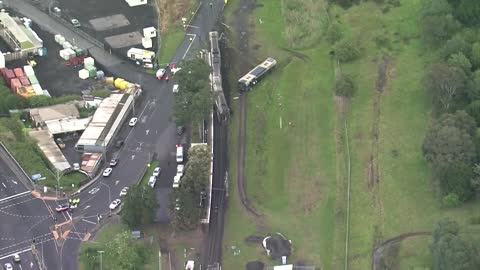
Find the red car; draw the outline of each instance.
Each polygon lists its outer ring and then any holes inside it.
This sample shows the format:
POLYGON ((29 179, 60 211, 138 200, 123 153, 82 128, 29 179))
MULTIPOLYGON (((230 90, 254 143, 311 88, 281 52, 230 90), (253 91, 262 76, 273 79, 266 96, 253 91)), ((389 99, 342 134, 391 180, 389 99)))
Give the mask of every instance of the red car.
POLYGON ((167 75, 165 75, 165 81, 169 82, 167 81, 169 81, 169 76, 167 75))
POLYGON ((70 207, 71 206, 67 203, 60 205, 55 208, 56 211, 60 213, 61 212, 67 211, 70 207))

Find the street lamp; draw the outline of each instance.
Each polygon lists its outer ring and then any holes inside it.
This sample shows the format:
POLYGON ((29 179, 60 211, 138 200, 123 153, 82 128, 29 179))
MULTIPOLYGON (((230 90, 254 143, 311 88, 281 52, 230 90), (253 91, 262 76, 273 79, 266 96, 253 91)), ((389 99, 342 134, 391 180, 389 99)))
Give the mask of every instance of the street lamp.
POLYGON ((103 250, 99 250, 98 252, 100 255, 100 269, 103 270, 103 260, 102 256, 104 252, 103 250))
POLYGON ((55 173, 49 169, 48 171, 52 173, 52 175, 56 178, 57 182, 56 191, 56 195, 58 198, 58 191, 60 188, 60 184, 59 184, 61 176, 62 178, 64 174, 65 173, 58 170, 55 170, 55 173))

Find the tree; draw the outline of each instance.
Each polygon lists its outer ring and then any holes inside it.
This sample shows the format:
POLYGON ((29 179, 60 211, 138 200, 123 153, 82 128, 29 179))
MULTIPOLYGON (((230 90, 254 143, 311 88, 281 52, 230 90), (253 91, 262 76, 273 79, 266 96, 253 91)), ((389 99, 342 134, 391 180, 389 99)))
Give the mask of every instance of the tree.
POLYGON ((475 100, 480 99, 480 70, 476 70, 472 75, 470 80, 467 83, 467 88, 466 93, 467 91, 467 96, 471 102, 475 100))
POLYGON ((480 192, 480 164, 475 164, 473 167, 473 176, 471 180, 471 185, 473 189, 477 192, 480 192))
POLYGON ((171 205, 178 204, 179 210, 172 208, 173 214, 173 224, 175 228, 181 231, 186 231, 195 229, 198 225, 202 214, 202 210, 199 206, 200 195, 195 194, 190 192, 184 192, 180 191, 175 193, 176 194, 175 198, 179 200, 176 202, 172 202, 171 205))
POLYGON ((461 1, 457 1, 459 2, 454 10, 454 14, 457 19, 464 24, 470 26, 472 26, 480 24, 480 3, 477 1, 467 0, 463 0, 461 1))
POLYGON ((444 64, 435 64, 431 66, 424 79, 424 85, 432 100, 436 112, 446 112, 451 111, 456 104, 462 101, 465 97, 467 78, 463 70, 455 66, 444 64))
POLYGON ((475 123, 474 119, 464 112, 463 111, 453 114, 444 114, 436 121, 431 126, 427 133, 422 147, 425 158, 434 168, 445 167, 451 164, 462 163, 471 165, 475 162, 476 158, 475 148, 472 136, 475 131, 475 123))
POLYGON ((343 39, 341 40, 335 44, 333 48, 335 55, 340 62, 349 62, 354 60, 360 57, 361 53, 359 46, 357 43, 350 39, 343 39))
POLYGON ((473 247, 458 235, 459 228, 457 223, 446 219, 439 221, 433 233, 433 242, 431 247, 433 260, 433 270, 465 270, 478 269, 478 263, 476 260, 473 247))
POLYGON ((480 100, 475 100, 466 107, 466 112, 473 118, 474 118, 478 126, 479 124, 480 126, 480 100))
POLYGON ((342 74, 336 79, 335 84, 335 96, 351 97, 354 95, 356 88, 355 84, 352 77, 348 75, 344 74, 342 74))
POLYGON ((97 247, 88 247, 84 249, 83 249, 80 254, 80 260, 83 264, 86 269, 93 270, 99 269, 100 265, 99 266, 98 251, 101 249, 97 247))
POLYGON ((480 42, 476 42, 472 45, 471 54, 471 58, 470 58, 472 65, 476 68, 480 68, 480 42))
POLYGON ((421 31, 421 35, 424 41, 431 46, 436 47, 453 36, 457 32, 460 27, 459 23, 456 21, 452 15, 430 15, 422 18, 420 23, 421 31))
POLYGON ((472 69, 472 65, 470 61, 462 52, 459 52, 451 55, 450 56, 447 62, 449 65, 457 67, 463 70, 465 74, 470 74, 472 69))
POLYGON ((335 22, 334 22, 330 24, 327 29, 325 35, 326 40, 331 44, 333 44, 341 39, 342 39, 343 35, 339 24, 335 22))
POLYGON ((462 53, 467 57, 470 57, 472 48, 470 43, 465 40, 462 35, 457 35, 447 41, 441 49, 440 51, 440 55, 445 59, 447 59, 453 54, 461 52, 462 53))
POLYGON ((210 67, 200 58, 184 63, 182 69, 177 74, 179 85, 179 91, 175 96, 175 104, 174 109, 176 118, 178 123, 183 124, 193 121, 200 121, 207 117, 211 110, 213 105, 213 96, 210 85, 209 79, 210 67))
POLYGON ((471 164, 459 163, 455 163, 451 164, 445 165, 435 169, 435 177, 440 189, 441 196, 450 196, 450 204, 452 201, 452 196, 457 198, 458 203, 466 201, 471 198, 473 194, 473 190, 471 185, 471 181, 474 176, 473 170, 471 164))
POLYGON ((144 185, 145 186, 134 186, 130 188, 125 198, 121 213, 122 219, 131 229, 136 228, 141 225, 145 225, 153 223, 155 210, 158 206, 154 190, 148 186, 144 185))
POLYGON ((146 253, 145 248, 134 241, 128 231, 124 231, 114 237, 111 241, 106 244, 104 256, 105 260, 109 266, 108 269, 139 269, 144 263, 146 259, 146 253))

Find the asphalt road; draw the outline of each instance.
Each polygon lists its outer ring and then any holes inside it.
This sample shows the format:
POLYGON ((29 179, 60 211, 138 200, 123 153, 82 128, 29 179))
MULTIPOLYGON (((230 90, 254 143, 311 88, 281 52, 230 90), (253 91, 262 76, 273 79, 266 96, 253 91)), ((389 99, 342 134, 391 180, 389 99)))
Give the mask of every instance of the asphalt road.
MULTIPOLYGON (((98 213, 104 217, 109 213, 108 206, 111 201, 119 197, 119 193, 122 188, 134 184, 141 176, 153 154, 159 160, 163 171, 156 188, 160 206, 157 221, 168 221, 167 207, 169 201, 168 197, 175 172, 175 145, 182 140, 175 135, 175 125, 171 119, 173 99, 172 89, 173 83, 160 82, 151 75, 145 73, 135 66, 119 58, 104 51, 39 10, 24 0, 6 1, 18 11, 31 19, 43 29, 54 34, 60 33, 68 39, 74 39, 80 47, 88 48, 93 57, 108 71, 114 75, 141 84, 145 94, 136 102, 134 115, 140 119, 134 128, 124 127, 120 134, 125 137, 125 145, 110 157, 118 157, 120 162, 109 177, 99 179, 96 183, 77 196, 82 200, 80 206, 71 214, 59 214, 51 212, 59 202, 50 201, 44 206, 38 202, 34 205, 19 204, 16 208, 24 207, 16 212, 25 215, 34 213, 46 219, 39 224, 50 222, 55 218, 57 224, 73 220, 72 225, 64 235, 61 246, 56 246, 48 226, 35 226, 32 231, 38 230, 37 237, 44 237, 35 241, 37 246, 42 245, 45 263, 49 269, 63 269, 74 270, 78 268, 76 256, 80 242, 88 237, 87 232, 96 226, 98 213)), ((219 13, 223 10, 223 0, 212 1, 213 5, 205 4, 201 6, 196 17, 186 30, 187 34, 171 61, 175 62, 193 57, 196 50, 206 45, 209 30, 213 28, 219 13)), ((218 261, 221 257, 221 235, 223 235, 223 196, 214 191, 212 205, 220 207, 212 216, 211 233, 215 232, 215 237, 210 240, 212 261, 218 261), (218 220, 216 213, 220 213, 218 220)), ((223 187, 223 178, 226 160, 219 155, 215 160, 224 160, 215 171, 214 188, 223 187)), ((26 230, 7 224, 14 235, 26 230)), ((221 130, 220 134, 226 135, 225 130, 221 130)), ((11 194, 19 194, 15 191, 11 190, 11 194)), ((19 222, 25 224, 31 223, 19 222)))

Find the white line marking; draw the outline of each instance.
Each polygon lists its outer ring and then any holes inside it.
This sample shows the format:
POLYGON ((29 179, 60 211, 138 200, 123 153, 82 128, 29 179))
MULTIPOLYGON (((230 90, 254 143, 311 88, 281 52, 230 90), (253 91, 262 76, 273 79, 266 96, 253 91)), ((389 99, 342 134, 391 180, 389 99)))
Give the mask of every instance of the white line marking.
POLYGON ((31 248, 30 248, 16 252, 14 252, 8 255, 6 255, 2 257, 0 257, 0 260, 2 260, 10 257, 15 254, 18 254, 26 252, 31 251, 31 248))
MULTIPOLYGON (((146 109, 150 103, 150 101, 146 103, 142 111, 138 117, 139 118, 141 118, 146 109)), ((135 129, 131 129, 128 134, 125 140, 125 143, 128 142, 129 137, 131 136, 132 132, 135 129)))
POLYGON ((195 34, 187 34, 187 36, 193 36, 193 38, 190 43, 185 53, 182 58, 182 60, 185 59, 186 56, 190 49, 192 45, 195 40, 196 36, 195 34))
POLYGON ((84 207, 84 210, 88 209, 90 206, 91 205, 86 205, 88 206, 84 207))
POLYGON ((148 129, 145 131, 147 136, 149 134, 149 130, 148 129))
POLYGON ((19 183, 17 181, 13 180, 10 180, 16 185, 19 183))
POLYGON ((82 221, 95 225, 96 225, 96 223, 85 219, 82 219, 82 221))
POLYGON ((98 189, 100 188, 96 187, 94 188, 89 191, 88 192, 88 193, 93 195, 94 194, 100 190, 98 189))
POLYGON ((4 187, 5 189, 6 187, 5 183, 2 183, 2 184, 4 187))
POLYGON ((132 161, 135 157, 135 155, 132 155, 131 158, 132 161))
MULTIPOLYGON (((0 198, 0 202, 10 199, 18 197, 32 192, 28 191, 26 191, 15 195, 14 195, 1 199, 0 198)), ((3 183, 2 184, 5 186, 3 183)))
POLYGON ((118 184, 120 181, 118 179, 116 182, 115 180, 115 185, 119 185, 118 184))

